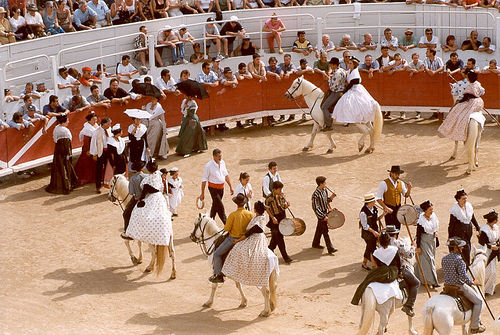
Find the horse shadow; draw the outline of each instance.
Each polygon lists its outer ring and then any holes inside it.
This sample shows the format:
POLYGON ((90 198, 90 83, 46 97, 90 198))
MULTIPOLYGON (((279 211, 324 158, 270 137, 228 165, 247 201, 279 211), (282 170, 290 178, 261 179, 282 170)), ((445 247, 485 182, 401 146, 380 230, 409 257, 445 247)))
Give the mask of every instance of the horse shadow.
MULTIPOLYGON (((54 197, 55 196, 47 192, 45 192, 45 187, 47 186, 43 186, 38 189, 32 190, 28 192, 24 191, 7 196, 0 201, 0 203, 13 203, 17 202, 33 200, 42 198, 43 197, 50 198, 51 202, 54 197)), ((61 197, 68 197, 65 195, 61 197)))
POLYGON ((319 274, 318 277, 320 278, 331 279, 329 280, 325 280, 320 283, 304 289, 301 291, 304 293, 312 294, 320 290, 329 289, 346 286, 349 283, 361 283, 365 279, 367 272, 362 270, 359 263, 353 263, 341 267, 337 267, 332 269, 327 270, 319 274))
POLYGON ((127 266, 123 267, 110 267, 102 269, 83 272, 73 272, 67 268, 61 268, 45 275, 43 279, 48 279, 61 281, 64 283, 55 290, 42 292, 46 296, 55 296, 52 301, 63 301, 69 299, 75 298, 82 295, 95 295, 112 294, 137 290, 142 287, 153 284, 160 284, 160 282, 154 282, 140 281, 145 275, 139 277, 134 279, 129 279, 128 276, 135 272, 131 269, 135 266, 127 266), (88 283, 99 283, 94 286, 88 283))
MULTIPOLYGON (((137 314, 128 320, 126 324, 135 324, 147 326, 154 326, 157 328, 147 335, 152 335, 175 334, 180 335, 184 334, 188 335, 195 334, 232 334, 243 328, 253 326, 257 323, 267 319, 260 317, 250 320, 225 320, 218 316, 218 315, 225 311, 218 311, 211 309, 202 309, 188 313, 174 314, 157 317, 151 315, 147 313, 141 313, 137 314)), ((231 310, 239 309, 238 307, 231 310)))
POLYGON ((474 207, 479 208, 484 208, 487 210, 491 210, 489 209, 496 207, 494 206, 498 206, 498 199, 500 195, 500 191, 499 189, 495 189, 490 186, 485 186, 485 185, 477 189, 470 192, 469 193, 470 195, 489 199, 484 202, 480 203, 475 203, 474 207))
POLYGON ((189 243, 193 243, 190 238, 189 236, 185 236, 187 237, 176 239, 174 236, 174 246, 179 246, 183 244, 189 243))
POLYGON ((322 257, 334 257, 326 253, 322 252, 322 250, 311 248, 304 248, 300 251, 290 256, 294 256, 292 258, 298 262, 304 261, 315 260, 316 260, 322 257))

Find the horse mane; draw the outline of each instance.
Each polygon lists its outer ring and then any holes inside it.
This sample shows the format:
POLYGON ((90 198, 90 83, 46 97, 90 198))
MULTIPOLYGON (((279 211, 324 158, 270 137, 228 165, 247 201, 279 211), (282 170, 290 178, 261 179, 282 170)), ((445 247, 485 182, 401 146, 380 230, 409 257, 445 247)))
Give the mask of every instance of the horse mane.
POLYGON ((115 175, 116 179, 115 185, 116 183, 115 189, 117 193, 121 200, 124 200, 129 194, 128 185, 129 187, 129 182, 124 175, 124 174, 115 175))
POLYGON ((207 214, 204 214, 202 220, 203 221, 205 222, 205 230, 208 236, 209 235, 213 235, 215 234, 221 230, 214 219, 210 218, 207 214))

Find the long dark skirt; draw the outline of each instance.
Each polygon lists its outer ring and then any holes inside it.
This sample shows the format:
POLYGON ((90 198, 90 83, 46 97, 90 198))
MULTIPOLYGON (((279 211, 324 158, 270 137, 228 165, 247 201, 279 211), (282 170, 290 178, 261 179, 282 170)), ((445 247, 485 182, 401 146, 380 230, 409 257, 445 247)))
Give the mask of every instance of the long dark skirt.
POLYGON ((189 154, 192 152, 200 150, 207 150, 207 146, 206 135, 195 112, 195 109, 188 109, 187 115, 183 120, 179 134, 180 139, 176 148, 176 152, 182 155, 189 154))
POLYGON ((51 174, 51 179, 50 183, 45 190, 50 193, 61 194, 69 194, 74 188, 78 187, 78 178, 72 164, 71 153, 72 155, 71 142, 68 138, 58 140, 55 146, 51 174))

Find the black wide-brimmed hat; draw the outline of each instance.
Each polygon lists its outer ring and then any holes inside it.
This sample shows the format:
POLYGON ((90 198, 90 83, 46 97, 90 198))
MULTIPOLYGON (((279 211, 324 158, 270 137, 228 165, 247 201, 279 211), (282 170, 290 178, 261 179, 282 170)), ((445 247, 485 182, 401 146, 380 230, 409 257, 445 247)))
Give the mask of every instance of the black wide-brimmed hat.
POLYGON ((498 214, 493 208, 491 211, 484 215, 483 214, 483 218, 487 220, 488 222, 492 222, 498 219, 498 214))
POLYGON ((454 236, 449 239, 446 244, 447 246, 456 247, 462 247, 466 245, 466 242, 458 237, 454 236))
POLYGON ((386 170, 389 172, 399 174, 403 174, 404 172, 404 170, 401 170, 399 165, 393 165, 395 166, 391 166, 391 170, 386 170))
POLYGON ((395 227, 397 226, 391 225, 387 225, 386 228, 386 233, 390 235, 398 234, 401 231, 395 227))
POLYGON ((238 195, 232 198, 232 201, 238 205, 238 206, 242 206, 246 204, 248 202, 248 198, 246 196, 241 193, 238 194, 238 195))

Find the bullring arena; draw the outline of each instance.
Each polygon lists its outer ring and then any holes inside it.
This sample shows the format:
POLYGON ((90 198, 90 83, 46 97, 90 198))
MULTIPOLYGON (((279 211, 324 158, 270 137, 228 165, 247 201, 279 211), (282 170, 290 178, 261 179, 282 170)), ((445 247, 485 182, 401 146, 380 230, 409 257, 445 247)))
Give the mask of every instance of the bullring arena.
MULTIPOLYGON (((412 198, 417 205, 427 199, 431 199, 440 222, 439 235, 442 242, 436 256, 439 283, 444 281, 440 261, 447 252, 445 245, 450 208, 456 191, 462 187, 466 190, 479 222, 483 225, 482 215, 492 209, 500 210, 500 179, 497 174, 500 157, 500 128, 487 118, 479 149, 479 167, 469 175, 464 174, 467 166, 464 156, 448 161, 454 143, 438 134, 439 120, 428 118, 433 110, 446 111, 452 103, 446 82, 432 97, 432 105, 422 101, 422 106, 390 104, 390 88, 381 84, 380 91, 371 91, 369 81, 363 77, 363 83, 387 111, 409 110, 408 116, 415 116, 414 111, 424 110, 423 119, 391 120, 384 122, 383 135, 372 154, 358 153, 357 144, 360 134, 356 127, 335 125, 333 135, 338 147, 330 154, 325 153, 329 144, 323 133, 317 135, 314 148, 306 153, 301 150, 309 140, 313 122, 309 118, 302 123, 298 107, 283 98, 291 80, 271 88, 264 85, 259 92, 248 88, 245 96, 238 96, 239 110, 217 115, 219 110, 230 111, 231 101, 214 91, 210 99, 200 102, 199 116, 207 126, 226 120, 231 129, 208 136, 208 151, 185 158, 175 155, 171 149, 167 159, 159 161, 160 167, 178 167, 185 186, 185 197, 173 224, 178 276, 175 280, 168 279, 170 259, 161 277, 144 273, 150 255, 146 250, 144 264, 133 266, 120 235, 123 225, 120 207, 109 202, 105 194, 97 195, 92 184, 77 189, 69 195, 52 195, 44 191, 50 180, 49 160, 43 155, 34 162, 26 157, 8 156, 19 159, 19 165, 1 167, 12 171, 3 175, 0 185, 0 207, 3 236, 1 244, 1 265, 2 273, 0 331, 4 334, 307 334, 357 334, 361 308, 350 304, 353 293, 366 274, 360 266, 365 245, 358 228, 358 216, 364 194, 376 191, 391 165, 400 165, 405 172, 402 178, 413 183, 412 198), (257 317, 263 306, 261 293, 253 287, 243 287, 250 301, 246 308, 239 308, 239 295, 231 279, 221 285, 212 308, 201 307, 209 295, 211 285, 207 279, 212 273, 200 248, 189 239, 196 217, 210 208, 210 198, 200 212, 194 202, 199 195, 201 174, 215 147, 221 149, 234 188, 240 172, 247 171, 257 200, 269 160, 276 160, 294 216, 304 219, 307 229, 302 236, 286 238, 287 249, 294 262, 285 266, 281 257, 277 307, 269 318, 257 317), (334 256, 310 247, 316 223, 310 200, 315 187, 314 178, 319 175, 327 176, 328 185, 338 196, 332 204, 346 215, 345 225, 329 232, 337 251, 334 256), (245 103, 257 118, 268 114, 297 113, 295 121, 267 127, 260 124, 243 129, 235 128, 234 120, 244 119, 245 103), (28 179, 20 179, 11 173, 34 167, 39 174, 28 179), (260 98, 250 101, 252 92, 260 98)), ((168 139, 172 149, 178 142, 176 127, 180 122, 180 97, 173 102, 166 102, 167 123, 172 125, 168 139)), ((407 334, 407 317, 398 308, 390 318, 386 335, 407 334)), ((486 109, 499 111, 499 83, 496 75, 487 89, 486 109)), ((427 299, 425 289, 421 286, 415 306, 414 329, 423 333, 422 308, 427 299)), ((497 274, 496 293, 486 298, 495 316, 500 312, 500 274, 497 274)), ((85 115, 71 115, 71 122, 75 124, 73 148, 79 147, 77 136, 85 115)), ((52 152, 54 147, 38 141, 24 152, 52 152)), ((481 315, 488 334, 492 334, 493 321, 485 308, 481 315)), ((119 122, 129 124, 119 111, 101 111, 119 122)), ((235 206, 226 187, 224 201, 227 213, 234 210, 235 206)), ((2 131, 3 158, 9 151, 7 137, 2 131)), ((404 5, 395 4, 392 8, 408 10, 404 5)), ((461 334, 460 327, 454 327, 452 334, 461 334)), ((440 289, 431 290, 432 295, 439 294, 440 289)), ((178 25, 181 19, 169 19, 178 25)), ((499 29, 496 15, 496 37, 499 29)))

